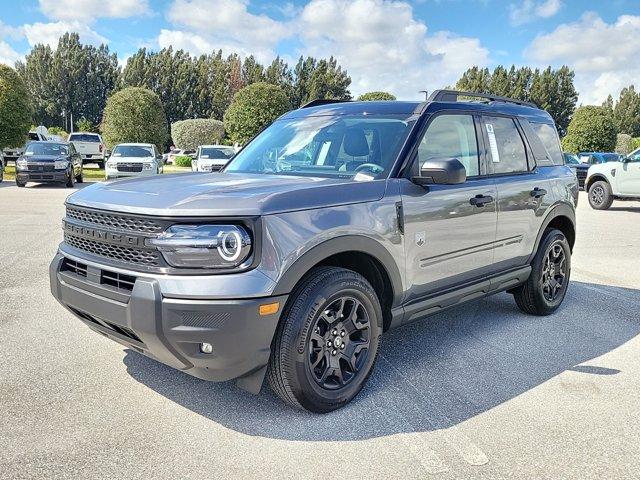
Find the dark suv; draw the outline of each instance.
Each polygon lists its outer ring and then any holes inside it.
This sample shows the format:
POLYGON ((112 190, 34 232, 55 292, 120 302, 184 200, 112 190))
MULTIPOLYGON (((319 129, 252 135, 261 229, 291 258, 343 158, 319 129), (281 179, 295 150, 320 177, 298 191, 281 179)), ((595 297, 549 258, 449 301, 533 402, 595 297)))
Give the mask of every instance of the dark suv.
POLYGON ((576 177, 564 163, 552 117, 535 106, 505 98, 464 93, 481 101, 459 101, 460 92, 436 91, 427 102, 315 102, 284 115, 249 143, 220 174, 189 174, 95 184, 68 197, 63 240, 50 268, 52 293, 66 308, 92 329, 132 349, 199 378, 217 381, 236 379, 240 387, 258 393, 266 375, 272 388, 285 402, 316 412, 327 412, 345 405, 360 391, 372 370, 383 332, 470 300, 506 290, 514 295, 517 305, 527 314, 549 315, 560 306, 568 287, 575 234, 576 177))

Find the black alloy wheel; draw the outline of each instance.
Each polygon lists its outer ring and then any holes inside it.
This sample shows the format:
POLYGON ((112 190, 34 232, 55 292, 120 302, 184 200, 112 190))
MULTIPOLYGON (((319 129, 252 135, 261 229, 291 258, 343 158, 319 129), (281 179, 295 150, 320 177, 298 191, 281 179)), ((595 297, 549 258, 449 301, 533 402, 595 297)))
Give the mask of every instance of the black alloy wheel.
POLYGON ((565 285, 567 279, 566 270, 566 257, 562 246, 559 241, 555 241, 548 249, 544 261, 541 281, 543 294, 546 300, 550 302, 554 302, 565 285))
POLYGON ((315 322, 309 344, 308 353, 308 365, 314 379, 319 386, 329 390, 334 390, 343 387, 353 380, 366 362, 368 356, 371 336, 370 320, 367 311, 360 301, 355 298, 346 296, 340 296, 321 312, 315 322))

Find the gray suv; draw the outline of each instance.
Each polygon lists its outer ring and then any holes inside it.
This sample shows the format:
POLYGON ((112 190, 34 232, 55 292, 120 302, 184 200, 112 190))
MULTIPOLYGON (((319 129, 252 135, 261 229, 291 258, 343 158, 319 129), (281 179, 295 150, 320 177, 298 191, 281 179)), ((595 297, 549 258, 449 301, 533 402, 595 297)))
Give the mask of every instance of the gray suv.
POLYGON ((285 114, 254 139, 220 173, 167 176, 95 184, 73 194, 67 199, 63 241, 50 266, 51 290, 60 303, 93 330, 147 356, 202 379, 220 381, 236 379, 239 386, 257 394, 266 378, 275 392, 289 404, 316 412, 327 412, 345 405, 358 394, 373 369, 382 335, 386 331, 462 303, 502 291, 512 292, 518 307, 528 314, 549 315, 560 306, 568 287, 575 234, 576 176, 564 163, 554 123, 546 112, 526 103, 499 97, 437 90, 427 102, 315 102, 285 114))

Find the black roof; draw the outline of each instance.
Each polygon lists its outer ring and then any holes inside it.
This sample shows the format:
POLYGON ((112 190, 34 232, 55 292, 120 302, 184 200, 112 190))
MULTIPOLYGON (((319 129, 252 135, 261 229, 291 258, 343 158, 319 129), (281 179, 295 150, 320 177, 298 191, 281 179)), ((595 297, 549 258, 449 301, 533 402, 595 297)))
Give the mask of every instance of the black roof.
POLYGON ((545 111, 534 106, 533 104, 496 96, 479 96, 486 101, 458 100, 454 94, 465 95, 465 92, 441 91, 435 91, 427 102, 405 101, 337 101, 333 103, 329 100, 315 101, 298 109, 286 113, 280 118, 287 119, 301 118, 311 116, 360 115, 367 114, 390 115, 396 114, 403 115, 420 114, 428 108, 432 112, 443 110, 451 110, 470 111, 488 114, 500 114, 521 117, 536 123, 553 123, 551 116, 545 111))

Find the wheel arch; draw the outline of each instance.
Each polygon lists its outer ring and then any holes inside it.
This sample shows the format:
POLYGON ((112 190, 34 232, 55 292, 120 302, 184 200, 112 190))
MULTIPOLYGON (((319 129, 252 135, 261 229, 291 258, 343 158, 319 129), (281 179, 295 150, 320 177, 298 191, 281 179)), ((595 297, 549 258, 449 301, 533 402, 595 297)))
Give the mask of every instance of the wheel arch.
POLYGON ((273 294, 277 295, 290 293, 298 282, 313 268, 319 266, 336 266, 350 269, 364 276, 372 286, 378 295, 383 312, 384 330, 388 330, 393 314, 393 309, 401 304, 403 293, 402 278, 396 262, 390 252, 377 241, 368 237, 356 235, 350 236, 341 236, 324 242, 312 248, 295 261, 285 272, 278 282, 273 294))
POLYGON ((572 252, 575 243, 576 235, 575 208, 563 202, 552 207, 543 222, 537 236, 534 248, 529 259, 529 262, 533 260, 541 242, 545 231, 549 228, 555 228, 559 230, 564 234, 568 241, 572 252))
POLYGON ((597 181, 604 181, 610 185, 611 185, 611 183, 607 177, 603 174, 601 173, 597 173, 588 178, 587 182, 585 182, 585 184, 584 189, 587 193, 591 185, 597 181))

